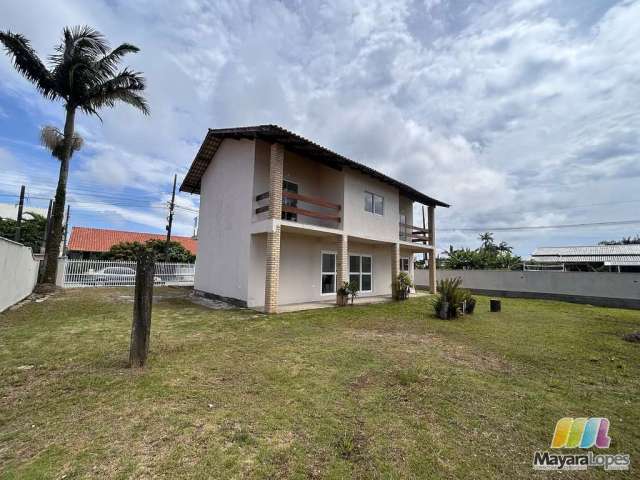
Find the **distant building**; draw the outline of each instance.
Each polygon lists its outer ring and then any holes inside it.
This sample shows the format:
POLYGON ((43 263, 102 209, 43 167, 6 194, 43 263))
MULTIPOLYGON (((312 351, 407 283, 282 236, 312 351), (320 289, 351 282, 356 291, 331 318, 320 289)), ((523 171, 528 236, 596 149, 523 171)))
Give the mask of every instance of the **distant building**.
POLYGON ((564 270, 573 271, 603 271, 640 272, 640 245, 635 243, 630 245, 607 245, 585 246, 555 247, 538 247, 531 256, 531 260, 537 264, 541 264, 548 267, 552 265, 562 266, 564 270))
MULTIPOLYGON (((107 252, 114 245, 124 242, 136 242, 143 243, 149 240, 163 240, 167 238, 164 234, 160 234, 103 229, 82 227, 73 227, 68 244, 68 258, 87 259, 98 257, 102 253, 107 252)), ((171 240, 180 243, 183 247, 194 255, 197 255, 198 243, 196 239, 189 237, 172 235, 171 240)))

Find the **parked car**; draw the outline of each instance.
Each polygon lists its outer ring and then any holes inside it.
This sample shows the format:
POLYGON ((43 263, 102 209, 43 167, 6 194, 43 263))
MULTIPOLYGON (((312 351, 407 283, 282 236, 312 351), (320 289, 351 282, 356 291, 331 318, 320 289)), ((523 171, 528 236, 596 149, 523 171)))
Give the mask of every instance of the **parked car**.
MULTIPOLYGON (((90 284, 99 286, 116 285, 121 285, 125 286, 130 285, 135 285, 135 277, 136 273, 135 269, 128 267, 106 267, 88 276, 90 284)), ((161 284, 163 283, 160 277, 154 275, 154 284, 161 284)))

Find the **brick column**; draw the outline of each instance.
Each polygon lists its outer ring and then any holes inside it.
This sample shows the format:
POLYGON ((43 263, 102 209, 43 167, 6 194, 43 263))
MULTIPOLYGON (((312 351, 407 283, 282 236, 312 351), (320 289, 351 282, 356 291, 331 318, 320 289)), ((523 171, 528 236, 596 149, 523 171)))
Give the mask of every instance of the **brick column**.
POLYGON ((279 223, 282 212, 282 194, 284 147, 280 144, 275 143, 271 145, 270 154, 270 177, 269 218, 276 221, 271 232, 267 232, 266 267, 265 290, 265 304, 264 308, 266 313, 276 313, 278 305, 280 259, 281 227, 279 223))
POLYGON ((392 295, 393 299, 398 299, 397 283, 397 279, 399 272, 400 251, 400 247, 399 243, 392 244, 391 265, 392 295))
POLYGON ((434 248, 429 253, 428 257, 429 285, 429 289, 430 293, 435 294, 436 292, 436 242, 435 219, 435 206, 428 206, 428 220, 429 244, 434 248))
POLYGON ((348 237, 345 233, 338 237, 337 245, 336 266, 336 290, 340 288, 344 282, 349 281, 348 270, 349 266, 348 249, 348 237))
POLYGON ((282 199, 283 177, 284 149, 283 145, 277 143, 271 144, 270 155, 270 185, 269 208, 269 218, 280 220, 282 215, 282 199))
POLYGON ((280 248, 281 226, 277 224, 275 231, 267 233, 267 248, 265 290, 265 313, 276 313, 278 305, 279 281, 280 259, 280 248))

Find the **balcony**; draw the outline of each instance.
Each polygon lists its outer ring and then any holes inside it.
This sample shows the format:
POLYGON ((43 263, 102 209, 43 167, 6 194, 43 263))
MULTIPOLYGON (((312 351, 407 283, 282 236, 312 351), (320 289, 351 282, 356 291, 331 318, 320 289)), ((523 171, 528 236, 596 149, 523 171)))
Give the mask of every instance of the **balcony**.
POLYGON ((425 245, 431 244, 431 239, 428 230, 424 228, 411 225, 403 223, 399 223, 399 239, 403 241, 415 243, 421 243, 425 245))
MULTIPOLYGON (((342 209, 340 205, 326 200, 284 190, 282 192, 282 219, 292 221, 299 221, 299 217, 303 217, 313 219, 312 221, 304 221, 300 223, 322 224, 326 224, 335 228, 341 221, 340 213, 342 209), (304 208, 299 207, 302 203, 304 208)), ((265 192, 254 197, 257 204, 268 202, 270 196, 270 192, 265 192)), ((255 210, 256 214, 265 213, 269 211, 269 205, 260 205, 255 210)))

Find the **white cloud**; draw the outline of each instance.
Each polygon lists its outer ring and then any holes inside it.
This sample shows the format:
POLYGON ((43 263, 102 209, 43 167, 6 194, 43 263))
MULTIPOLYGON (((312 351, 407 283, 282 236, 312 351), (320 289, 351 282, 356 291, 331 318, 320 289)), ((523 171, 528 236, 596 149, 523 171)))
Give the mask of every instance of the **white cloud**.
MULTIPOLYGON (((208 127, 277 123, 395 176, 453 205, 453 209, 438 211, 443 242, 475 243, 474 234, 445 232, 444 228, 458 226, 562 223, 575 220, 596 221, 610 213, 605 209, 567 210, 569 206, 629 197, 638 176, 639 92, 640 38, 634 33, 640 17, 640 2, 625 1, 583 6, 560 1, 472 2, 465 6, 444 1, 360 1, 332 0, 326 3, 249 1, 234 2, 84 2, 69 0, 53 3, 33 0, 5 6, 6 26, 27 35, 43 56, 49 53, 64 24, 89 23, 104 31, 114 44, 129 40, 143 49, 125 62, 146 73, 152 116, 148 119, 124 105, 105 113, 103 125, 94 119, 79 118, 79 127, 88 140, 87 149, 77 156, 72 173, 81 183, 120 189, 134 188, 162 199, 174 171, 184 175, 208 127)), ((60 107, 38 99, 30 86, 13 72, 7 61, 0 61, 0 84, 46 123, 61 122, 60 107)), ((525 253, 541 237, 531 234, 506 234, 525 253)), ((566 240, 566 233, 545 231, 547 242, 566 240)), ((117 214, 135 221, 153 221, 123 209, 117 214)), ((616 215, 626 219, 633 211, 633 203, 616 209, 616 215)), ((197 206, 195 198, 181 197, 188 209, 197 206)), ((574 243, 593 238, 576 230, 574 243)))

